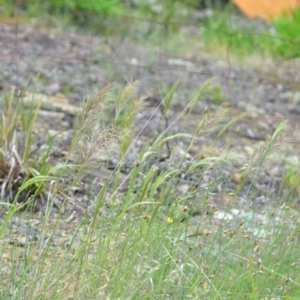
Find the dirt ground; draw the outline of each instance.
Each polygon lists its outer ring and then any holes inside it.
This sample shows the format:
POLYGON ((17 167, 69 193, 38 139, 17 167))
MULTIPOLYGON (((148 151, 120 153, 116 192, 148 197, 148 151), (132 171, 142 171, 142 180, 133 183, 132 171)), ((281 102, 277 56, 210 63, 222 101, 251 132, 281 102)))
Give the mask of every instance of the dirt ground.
MULTIPOLYGON (((225 152, 233 149, 236 156, 232 164, 212 171, 202 183, 197 182, 200 190, 209 181, 227 177, 226 186, 216 185, 211 197, 213 202, 225 207, 228 201, 225 194, 236 189, 238 181, 238 170, 249 160, 255 148, 271 137, 275 129, 284 118, 288 121, 287 134, 293 135, 289 143, 275 154, 275 158, 260 171, 256 185, 252 187, 255 191, 253 198, 248 192, 251 182, 247 182, 235 205, 236 209, 253 207, 262 208, 280 201, 277 196, 288 167, 297 164, 300 152, 299 144, 300 140, 300 76, 299 61, 274 61, 261 59, 240 61, 232 55, 221 57, 191 49, 183 57, 169 53, 163 43, 148 43, 133 42, 128 38, 108 37, 33 26, 25 24, 12 25, 0 24, 0 88, 0 97, 2 102, 4 93, 14 87, 22 93, 26 90, 31 92, 54 96, 57 101, 68 101, 71 107, 79 107, 80 102, 95 89, 100 88, 113 80, 122 85, 137 79, 140 83, 140 94, 146 96, 145 105, 136 122, 136 133, 144 128, 132 149, 130 158, 133 163, 137 158, 138 149, 163 129, 164 119, 158 107, 162 99, 176 82, 180 81, 179 87, 174 96, 174 103, 168 116, 170 122, 174 121, 195 94, 207 80, 216 77, 211 90, 205 94, 187 120, 184 116, 171 126, 170 132, 193 133, 193 128, 205 110, 214 111, 219 106, 230 109, 230 119, 243 115, 214 146, 225 152)), ((55 131, 64 130, 67 136, 57 144, 57 153, 67 151, 72 131, 74 113, 52 112, 48 109, 42 109, 41 117, 46 123, 46 129, 55 131)), ((215 138, 216 133, 196 140, 188 152, 193 162, 201 159, 201 154, 210 152, 206 149, 215 138)), ((86 180, 77 196, 82 206, 86 208, 90 206, 90 181, 86 180)), ((197 172, 180 181, 179 191, 183 193, 187 190, 197 172)), ((172 149, 184 150, 190 141, 182 139, 171 142, 172 149)), ((112 171, 108 169, 95 174, 99 183, 104 175, 112 171)), ((75 207, 69 207, 66 212, 73 221, 75 207)), ((293 203, 297 205, 299 199, 293 199, 293 203)), ((175 154, 173 163, 177 163, 175 154)))

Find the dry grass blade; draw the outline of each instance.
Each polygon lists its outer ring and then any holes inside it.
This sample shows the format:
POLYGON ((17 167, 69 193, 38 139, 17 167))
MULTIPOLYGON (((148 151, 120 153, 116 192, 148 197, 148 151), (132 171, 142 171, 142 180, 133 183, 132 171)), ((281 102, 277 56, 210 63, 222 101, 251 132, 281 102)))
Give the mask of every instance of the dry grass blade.
POLYGON ((229 161, 238 161, 242 159, 243 157, 241 154, 233 150, 230 150, 221 148, 211 147, 206 147, 208 148, 203 148, 198 152, 196 157, 201 160, 202 159, 212 157, 219 157, 223 159, 225 159, 229 161))
POLYGON ((78 142, 81 136, 90 130, 96 125, 98 124, 99 120, 99 116, 103 111, 105 107, 107 94, 111 91, 114 86, 113 84, 109 84, 101 90, 96 92, 83 103, 80 113, 78 115, 76 125, 75 124, 74 140, 73 144, 78 142))
POLYGON ((287 122, 283 120, 280 124, 275 131, 271 138, 265 142, 262 146, 258 147, 251 158, 251 162, 249 166, 252 170, 253 169, 259 166, 263 163, 267 156, 273 153, 277 150, 282 148, 283 146, 289 142, 290 142, 291 136, 284 133, 284 130, 286 126, 287 122))
POLYGON ((14 181, 15 182, 17 180, 21 170, 20 166, 15 158, 16 157, 11 156, 9 159, 5 158, 0 161, 0 166, 1 170, 0 175, 2 183, 1 188, 1 201, 3 201, 7 196, 9 200, 12 200, 13 196, 13 191, 12 193, 14 181))
POLYGON ((222 122, 226 121, 226 118, 227 120, 229 114, 229 110, 221 107, 218 110, 212 113, 208 112, 208 110, 204 111, 202 119, 196 129, 196 135, 199 136, 203 136, 211 133, 216 131, 221 128, 220 127, 222 122))
POLYGON ((115 149, 122 135, 122 130, 117 127, 113 127, 109 128, 98 129, 95 133, 86 134, 82 139, 81 144, 82 162, 84 165, 98 161, 104 158, 109 153, 115 149))
POLYGON ((135 100, 131 102, 127 115, 126 113, 126 118, 124 121, 123 127, 127 129, 130 129, 133 124, 134 121, 136 116, 141 110, 143 108, 144 102, 142 97, 141 99, 135 100))
POLYGON ((137 89, 137 87, 139 83, 140 82, 136 81, 131 83, 130 83, 123 89, 118 102, 117 115, 119 114, 119 113, 125 106, 130 100, 131 98, 134 94, 137 89))
POLYGON ((265 161, 267 157, 275 151, 283 147, 290 140, 290 136, 285 134, 284 130, 287 124, 287 121, 282 121, 278 126, 275 131, 271 138, 265 142, 262 146, 258 147, 254 152, 250 160, 250 163, 244 166, 241 171, 242 171, 241 181, 237 189, 236 194, 238 194, 241 189, 250 175, 251 174, 259 169, 265 161))

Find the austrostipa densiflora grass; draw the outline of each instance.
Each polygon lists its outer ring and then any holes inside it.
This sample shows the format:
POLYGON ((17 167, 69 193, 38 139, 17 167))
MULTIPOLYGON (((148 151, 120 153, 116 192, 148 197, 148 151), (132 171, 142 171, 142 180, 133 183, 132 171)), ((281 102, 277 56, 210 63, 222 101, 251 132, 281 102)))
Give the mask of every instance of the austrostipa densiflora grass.
MULTIPOLYGON (((90 168, 100 168, 114 150, 119 160, 95 197, 90 195, 91 204, 85 207, 85 214, 76 222, 72 222, 72 216, 61 215, 53 221, 49 212, 42 218, 42 224, 36 240, 17 244, 1 243, 0 249, 3 275, 0 293, 2 299, 68 299, 72 298, 109 299, 261 299, 291 298, 299 292, 298 252, 297 247, 299 215, 287 204, 265 209, 265 213, 256 211, 255 207, 240 207, 237 195, 243 191, 237 185, 233 198, 221 186, 231 181, 230 172, 226 179, 222 172, 230 166, 234 149, 217 149, 215 139, 219 131, 224 137, 229 127, 225 124, 231 123, 228 110, 221 109, 212 111, 206 109, 190 132, 171 132, 194 103, 194 99, 186 105, 182 112, 167 122, 162 117, 164 130, 154 138, 154 142, 144 145, 122 178, 122 167, 126 161, 127 155, 146 127, 142 128, 134 135, 136 115, 142 107, 142 100, 135 96, 137 83, 125 87, 120 93, 112 84, 96 92, 83 103, 74 130, 74 137, 66 161, 50 168, 46 174, 55 174, 56 178, 51 180, 47 199, 51 204, 51 198, 59 189, 60 180, 67 174, 72 174, 70 185, 80 181, 90 168), (102 113, 108 109, 111 113, 111 123, 102 122, 102 113), (213 148, 203 144, 203 137, 215 133, 211 141, 213 148), (172 142, 169 156, 160 156, 168 142, 172 142), (193 159, 190 152, 196 142, 201 146, 193 159), (229 196, 230 207, 225 212, 221 202, 229 196), (222 176, 222 181, 212 176, 214 169, 222 176), (76 162, 72 161, 72 152, 76 154, 76 162), (123 179, 126 183, 124 189, 120 189, 123 179), (219 202, 210 200, 217 195, 219 202), (110 184, 119 176, 116 184, 110 184), (281 245, 285 245, 284 252, 281 245)), ((272 151, 283 145, 282 134, 286 123, 281 123, 269 140, 249 160, 251 173, 245 173, 247 177, 263 168, 263 163, 272 151)), ((158 108, 154 113, 163 112, 167 118, 178 83, 165 99, 165 110, 158 108)), ((76 203, 76 195, 71 188, 64 194, 76 203)), ((1 236, 6 236, 8 229, 7 222, 1 225, 1 236)), ((6 220, 16 215, 16 210, 10 210, 6 216, 6 220)), ((35 178, 29 178, 22 185, 24 189, 35 178)), ((31 216, 30 222, 34 222, 35 217, 31 216)))

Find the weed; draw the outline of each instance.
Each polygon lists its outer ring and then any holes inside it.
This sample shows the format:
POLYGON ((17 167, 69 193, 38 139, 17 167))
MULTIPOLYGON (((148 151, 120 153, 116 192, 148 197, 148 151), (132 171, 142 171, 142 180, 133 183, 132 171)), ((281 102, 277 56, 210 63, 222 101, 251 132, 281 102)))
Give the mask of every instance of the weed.
POLYGON ((218 105, 219 105, 223 102, 227 101, 227 97, 223 95, 222 87, 220 85, 216 85, 216 86, 210 88, 207 93, 207 101, 210 102, 210 101, 218 105))

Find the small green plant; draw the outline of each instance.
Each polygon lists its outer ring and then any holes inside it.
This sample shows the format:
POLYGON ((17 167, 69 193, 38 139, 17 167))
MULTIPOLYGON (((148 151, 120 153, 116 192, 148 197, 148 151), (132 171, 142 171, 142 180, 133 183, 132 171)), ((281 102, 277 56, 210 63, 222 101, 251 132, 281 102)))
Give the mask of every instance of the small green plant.
POLYGON ((274 37, 273 41, 274 47, 274 52, 285 58, 292 58, 300 56, 300 52, 299 48, 300 44, 300 9, 296 9, 291 16, 282 15, 282 16, 274 20, 272 23, 274 30, 274 37))
POLYGON ((222 90, 222 86, 218 85, 216 85, 211 87, 210 87, 206 93, 207 101, 210 102, 214 103, 218 105, 227 100, 227 98, 224 94, 222 90))

